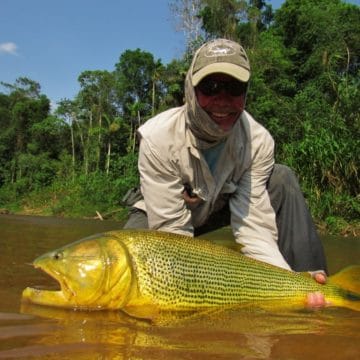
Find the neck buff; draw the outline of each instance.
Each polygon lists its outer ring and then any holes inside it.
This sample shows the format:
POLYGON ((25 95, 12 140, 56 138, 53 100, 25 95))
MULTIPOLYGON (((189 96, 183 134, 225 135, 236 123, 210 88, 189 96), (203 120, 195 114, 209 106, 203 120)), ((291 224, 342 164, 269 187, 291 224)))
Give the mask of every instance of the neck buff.
MULTIPOLYGON (((187 125, 190 129, 192 134, 191 139, 193 146, 199 149, 206 149, 216 145, 221 142, 225 141, 233 131, 238 123, 239 118, 231 130, 225 131, 219 127, 201 107, 198 103, 194 87, 193 88, 191 78, 193 70, 194 59, 185 79, 185 93, 186 109, 187 113, 186 120, 187 125)), ((194 60, 196 57, 195 53, 194 60)))

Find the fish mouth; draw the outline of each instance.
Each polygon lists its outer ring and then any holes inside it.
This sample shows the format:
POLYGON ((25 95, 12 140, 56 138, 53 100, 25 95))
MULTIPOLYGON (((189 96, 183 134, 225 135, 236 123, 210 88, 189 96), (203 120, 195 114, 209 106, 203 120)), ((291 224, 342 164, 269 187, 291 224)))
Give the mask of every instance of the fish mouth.
POLYGON ((65 307, 69 306, 69 296, 66 295, 71 291, 64 280, 60 278, 60 274, 52 272, 46 269, 41 266, 34 263, 32 264, 35 269, 39 269, 43 273, 47 273, 47 281, 52 280, 52 284, 44 286, 43 285, 25 288, 22 294, 22 301, 28 302, 39 305, 58 306, 65 307))

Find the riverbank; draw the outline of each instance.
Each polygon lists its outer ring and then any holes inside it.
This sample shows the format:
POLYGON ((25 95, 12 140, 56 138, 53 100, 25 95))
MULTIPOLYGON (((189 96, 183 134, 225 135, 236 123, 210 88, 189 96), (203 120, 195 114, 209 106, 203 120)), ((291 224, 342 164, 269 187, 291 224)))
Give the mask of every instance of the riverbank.
MULTIPOLYGON (((74 213, 63 208, 61 213, 52 211, 52 207, 31 207, 27 206, 12 206, 0 208, 0 214, 26 215, 33 216, 53 216, 61 218, 96 219, 103 221, 109 220, 123 222, 126 220, 128 213, 128 209, 124 207, 121 207, 113 209, 109 209, 105 211, 93 210, 88 209, 85 213, 74 213)), ((350 222, 338 217, 332 217, 325 220, 316 219, 315 222, 319 233, 323 235, 325 234, 340 235, 344 237, 350 236, 355 237, 360 237, 360 220, 355 220, 350 222)))

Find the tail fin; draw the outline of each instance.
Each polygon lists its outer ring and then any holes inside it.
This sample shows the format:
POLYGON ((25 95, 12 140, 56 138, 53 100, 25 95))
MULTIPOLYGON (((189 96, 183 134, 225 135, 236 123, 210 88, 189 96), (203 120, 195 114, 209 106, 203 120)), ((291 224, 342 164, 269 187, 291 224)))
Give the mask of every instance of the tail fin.
POLYGON ((329 282, 335 284, 347 292, 346 296, 346 300, 344 299, 346 303, 346 307, 350 308, 357 311, 360 311, 360 265, 353 265, 355 266, 350 266, 335 274, 329 278, 329 282))
POLYGON ((346 268, 330 277, 329 280, 333 283, 344 289, 348 290, 355 293, 360 294, 360 265, 354 265, 352 266, 346 267, 346 268))

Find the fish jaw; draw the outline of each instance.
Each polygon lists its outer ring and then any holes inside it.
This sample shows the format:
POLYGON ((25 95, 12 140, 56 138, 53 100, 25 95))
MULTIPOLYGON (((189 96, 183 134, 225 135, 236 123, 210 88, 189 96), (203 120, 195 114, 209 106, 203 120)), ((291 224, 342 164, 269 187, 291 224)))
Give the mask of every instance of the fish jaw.
POLYGON ((49 306, 53 306, 55 305, 61 307, 73 307, 65 296, 62 290, 56 291, 46 290, 42 290, 28 287, 23 290, 22 299, 24 302, 28 302, 39 305, 49 306))
POLYGON ((28 287, 23 290, 22 297, 23 302, 29 302, 34 304, 47 306, 66 307, 77 307, 77 304, 72 302, 69 294, 70 290, 65 281, 62 281, 59 273, 52 272, 44 265, 42 263, 46 257, 42 256, 33 263, 34 268, 39 269, 46 273, 55 280, 59 283, 60 290, 47 290, 28 287))
POLYGON ((62 290, 44 290, 28 287, 23 290, 22 296, 22 300, 24 303, 28 302, 36 305, 47 306, 72 309, 77 310, 100 310, 104 307, 100 306, 95 307, 91 306, 82 305, 70 299, 66 296, 62 290))

